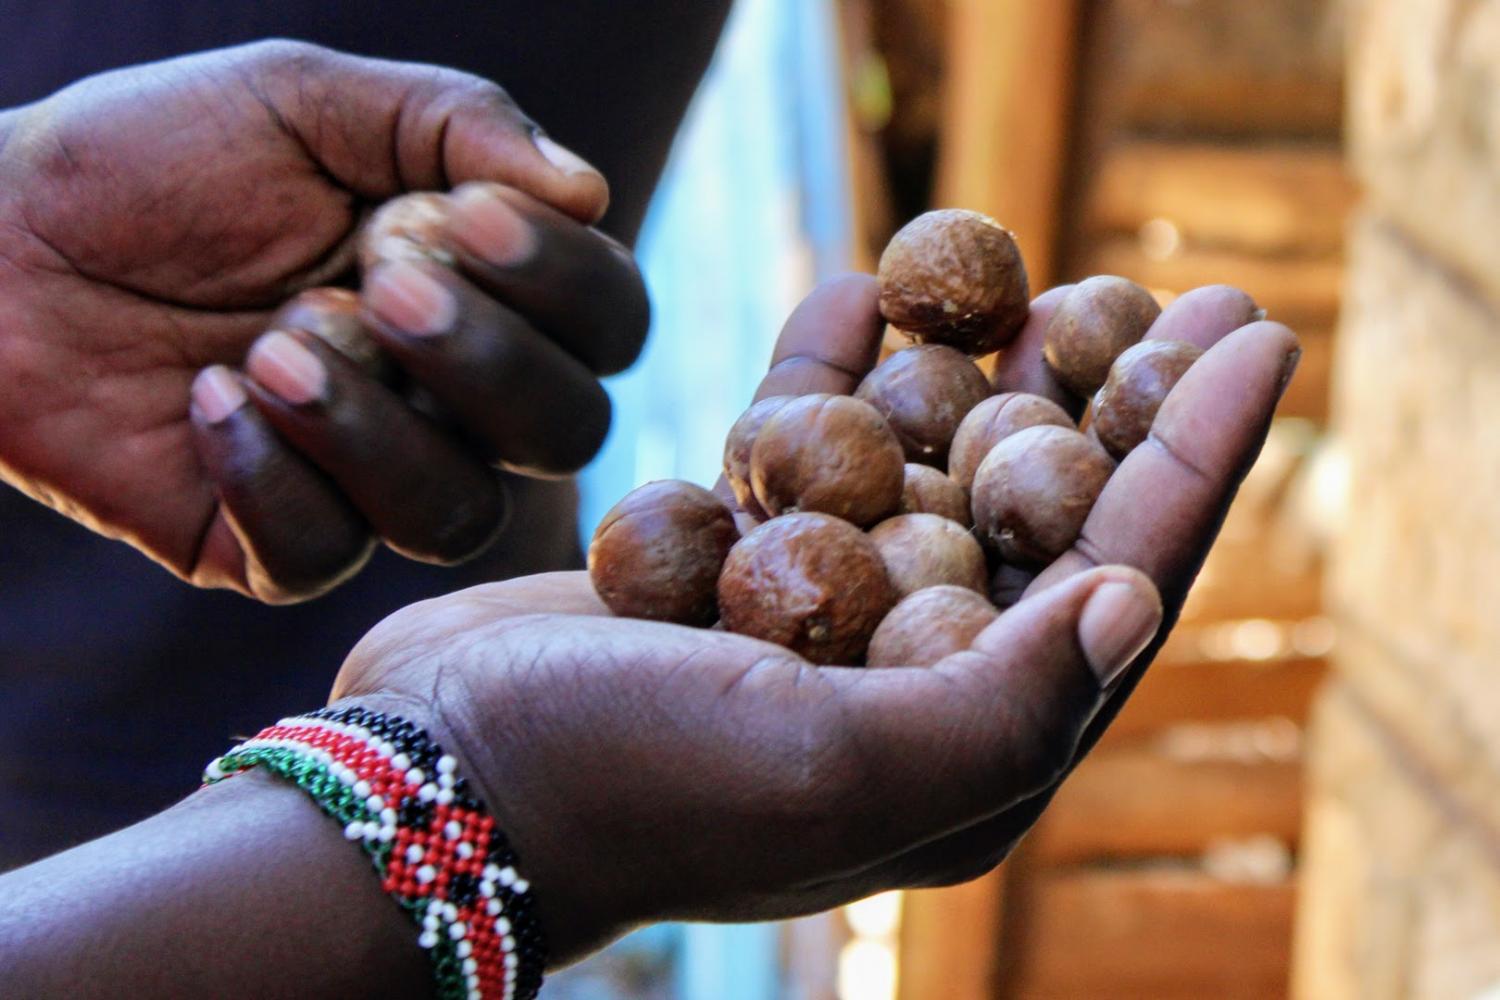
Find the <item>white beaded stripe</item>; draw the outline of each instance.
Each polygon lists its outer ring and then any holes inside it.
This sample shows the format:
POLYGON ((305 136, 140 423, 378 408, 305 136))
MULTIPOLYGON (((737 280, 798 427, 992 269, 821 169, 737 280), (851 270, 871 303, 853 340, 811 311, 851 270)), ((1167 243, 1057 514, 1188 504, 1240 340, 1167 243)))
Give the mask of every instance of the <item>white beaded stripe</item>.
MULTIPOLYGON (((223 765, 223 758, 253 750, 290 749, 311 758, 356 793, 378 820, 354 821, 344 827, 345 838, 393 840, 397 815, 353 769, 341 763, 332 753, 296 737, 258 737, 245 741, 209 763, 204 772, 207 779, 216 781, 228 776, 223 765)), ((293 717, 281 720, 278 726, 322 729, 356 739, 380 756, 406 783, 418 788, 418 798, 425 802, 452 803, 457 761, 446 753, 436 762, 437 783, 428 782, 421 768, 411 768, 407 754, 397 754, 393 743, 377 738, 366 728, 311 717, 293 717)), ((513 1000, 519 965, 515 938, 509 933, 511 925, 496 894, 496 881, 520 895, 530 888, 510 865, 502 869, 488 864, 478 888, 486 898, 486 911, 497 918, 494 925, 504 954, 504 997, 513 1000)), ((433 900, 423 920, 418 943, 424 949, 436 948, 443 934, 457 942, 455 953, 464 960, 470 995, 483 1000, 472 953, 466 926, 457 919, 456 907, 433 900)), ((416 870, 417 881, 427 884, 436 878, 436 869, 427 863, 416 870)), ((462 826, 451 820, 444 828, 445 838, 457 841, 462 835, 462 826)), ((463 857, 471 857, 475 848, 467 841, 461 841, 455 850, 463 857)), ((421 860, 422 848, 414 844, 406 853, 411 864, 421 860)))

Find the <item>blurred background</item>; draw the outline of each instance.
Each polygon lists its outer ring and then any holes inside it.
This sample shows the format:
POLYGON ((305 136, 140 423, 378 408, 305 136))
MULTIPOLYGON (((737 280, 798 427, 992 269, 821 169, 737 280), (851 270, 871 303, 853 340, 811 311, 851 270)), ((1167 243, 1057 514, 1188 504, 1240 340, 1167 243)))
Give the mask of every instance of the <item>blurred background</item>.
POLYGON ((1500 230, 1500 2, 1460 0, 740 0, 649 215, 640 249, 658 311, 647 358, 613 385, 620 423, 584 482, 583 537, 623 492, 654 477, 714 481, 724 432, 749 399, 785 313, 818 279, 848 268, 870 269, 893 229, 927 207, 959 206, 987 211, 1019 234, 1035 290, 1100 272, 1130 276, 1166 299, 1201 283, 1237 284, 1304 338, 1303 364, 1173 640, 1106 739, 1066 785, 1039 826, 1001 871, 957 889, 882 896, 818 918, 762 927, 659 927, 635 936, 549 984, 546 997, 862 1000, 1073 998, 1500 998, 1500 592, 1487 568, 1500 562, 1500 433, 1493 412, 1500 395, 1500 272, 1492 234, 1500 230))

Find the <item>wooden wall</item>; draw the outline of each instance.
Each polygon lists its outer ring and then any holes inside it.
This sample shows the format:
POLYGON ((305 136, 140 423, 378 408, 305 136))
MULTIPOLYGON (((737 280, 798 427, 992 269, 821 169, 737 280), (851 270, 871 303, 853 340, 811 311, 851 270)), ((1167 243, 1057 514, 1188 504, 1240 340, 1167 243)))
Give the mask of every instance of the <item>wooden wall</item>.
POLYGON ((1339 0, 1068 0, 954 0, 947 6, 949 50, 934 202, 983 209, 1018 230, 1031 270, 1055 283, 1098 273, 1122 273, 1169 297, 1206 282, 1237 284, 1304 337, 1305 359, 1281 412, 1266 458, 1254 471, 1195 592, 1178 633, 1109 735, 1071 778, 1022 850, 995 876, 959 889, 907 894, 902 1000, 1275 997, 1287 995, 1302 824, 1304 724, 1336 633, 1323 614, 1321 548, 1297 508, 1308 460, 1318 451, 1328 411, 1328 379, 1342 282, 1344 229, 1353 195, 1341 160, 1342 52, 1339 0))
POLYGON ((1349 511, 1333 553, 1329 598, 1345 637, 1336 662, 1338 678, 1320 702, 1312 735, 1312 779, 1294 994, 1308 1000, 1403 998, 1422 1000, 1491 996, 1500 985, 1500 566, 1500 427, 1495 410, 1500 389, 1500 134, 1500 4, 1459 0, 1356 0, 1350 4, 1349 131, 1352 161, 1366 193, 1351 238, 1348 298, 1336 359, 1335 422, 1349 457, 1349 511))

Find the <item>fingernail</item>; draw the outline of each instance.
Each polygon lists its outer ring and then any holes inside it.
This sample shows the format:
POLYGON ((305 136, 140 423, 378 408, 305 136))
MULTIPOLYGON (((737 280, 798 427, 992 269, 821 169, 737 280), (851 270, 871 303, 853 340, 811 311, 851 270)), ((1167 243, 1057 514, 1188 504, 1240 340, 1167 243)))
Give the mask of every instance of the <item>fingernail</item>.
POLYGON ((1108 689, 1154 638, 1161 624, 1163 612, 1158 594, 1144 582, 1109 581, 1100 585, 1089 598, 1080 618, 1078 632, 1080 644, 1101 688, 1108 689))
POLYGON ((1257 308, 1251 315, 1251 322, 1258 322, 1266 319, 1268 315, 1268 311, 1264 308, 1257 308))
POLYGON ((450 234, 468 250, 497 267, 515 267, 530 259, 536 250, 536 237, 533 229, 509 203, 494 190, 486 187, 463 188, 453 196, 453 210, 449 223, 450 234))
POLYGON ((191 399, 205 420, 212 424, 218 424, 247 403, 246 393, 235 376, 224 366, 216 365, 202 370, 191 385, 191 399))
POLYGON ((537 148, 547 160, 561 172, 569 176, 585 172, 599 174, 596 168, 575 153, 557 143, 545 134, 538 133, 532 138, 537 148))
POLYGON ((304 405, 322 399, 327 387, 327 371, 320 359, 292 336, 280 331, 273 331, 261 337, 253 346, 246 361, 246 370, 255 381, 286 402, 295 405, 304 405))
POLYGON ((457 303, 447 288, 412 263, 394 262, 377 269, 366 282, 364 293, 366 304, 377 317, 396 329, 415 336, 433 336, 450 331, 457 318, 457 303))
POLYGON ((1284 359, 1280 377, 1278 399, 1284 394, 1299 365, 1302 354, 1302 348, 1298 347, 1290 351, 1284 359))

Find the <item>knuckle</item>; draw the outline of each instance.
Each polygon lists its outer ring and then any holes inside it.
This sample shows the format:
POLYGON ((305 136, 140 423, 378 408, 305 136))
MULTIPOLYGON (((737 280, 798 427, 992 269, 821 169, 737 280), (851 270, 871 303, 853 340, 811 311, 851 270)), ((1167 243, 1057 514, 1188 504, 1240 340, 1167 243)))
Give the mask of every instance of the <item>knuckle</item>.
POLYGON ((289 68, 295 70, 310 69, 328 54, 328 50, 309 42, 287 38, 272 38, 249 43, 243 50, 250 62, 272 68, 289 68))

